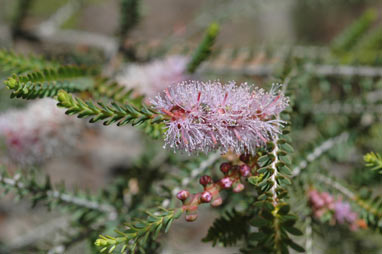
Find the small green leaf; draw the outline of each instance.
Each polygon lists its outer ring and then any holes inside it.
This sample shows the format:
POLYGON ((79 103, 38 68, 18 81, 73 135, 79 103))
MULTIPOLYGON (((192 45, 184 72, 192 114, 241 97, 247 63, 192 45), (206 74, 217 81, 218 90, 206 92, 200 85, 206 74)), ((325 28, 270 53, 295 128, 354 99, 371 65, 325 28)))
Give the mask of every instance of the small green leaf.
POLYGON ((260 216, 255 216, 250 222, 251 225, 255 227, 259 227, 266 226, 270 224, 269 221, 260 216))

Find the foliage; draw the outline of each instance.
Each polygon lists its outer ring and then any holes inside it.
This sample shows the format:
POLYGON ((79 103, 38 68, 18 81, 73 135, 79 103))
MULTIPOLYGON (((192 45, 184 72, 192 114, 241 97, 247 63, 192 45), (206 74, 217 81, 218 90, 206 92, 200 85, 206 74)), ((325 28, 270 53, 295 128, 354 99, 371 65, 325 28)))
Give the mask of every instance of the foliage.
POLYGON ((101 248, 100 252, 104 252, 108 250, 109 253, 112 253, 118 246, 122 245, 121 253, 128 250, 134 253, 137 249, 143 253, 146 253, 140 246, 144 245, 148 240, 149 237, 153 239, 157 238, 158 234, 162 230, 167 233, 171 225, 174 220, 179 218, 183 212, 182 209, 171 210, 161 209, 157 212, 153 212, 145 211, 148 216, 145 220, 141 220, 135 221, 131 223, 128 223, 124 226, 128 229, 124 232, 117 230, 116 231, 119 237, 104 236, 102 235, 96 240, 95 244, 101 248))
POLYGON ((231 210, 233 211, 228 211, 214 221, 213 225, 210 227, 207 234, 203 239, 204 242, 211 242, 214 247, 217 243, 221 244, 225 247, 230 246, 234 246, 237 242, 245 237, 248 237, 249 231, 249 226, 248 221, 252 216, 246 213, 242 212, 238 212, 235 210, 231 210))
POLYGON ((27 71, 34 71, 46 68, 54 68, 58 67, 58 63, 48 61, 40 57, 30 56, 27 57, 23 55, 14 53, 15 52, 4 50, 0 50, 0 66, 3 71, 10 71, 14 73, 19 73, 27 71))
POLYGON ((380 154, 371 152, 372 153, 368 153, 364 156, 364 160, 365 162, 367 167, 371 168, 371 170, 382 172, 382 157, 380 154))
POLYGON ((214 23, 209 26, 203 39, 194 53, 191 59, 188 64, 187 68, 188 72, 193 73, 194 73, 201 63, 205 61, 210 55, 212 51, 212 48, 218 35, 219 31, 219 25, 215 23, 214 23))
POLYGON ((140 1, 138 0, 120 0, 120 15, 121 13, 120 21, 120 33, 122 37, 122 38, 126 39, 126 37, 132 28, 138 23, 140 15, 139 13, 140 1))
POLYGON ((92 85, 93 80, 85 77, 90 74, 88 70, 72 66, 64 66, 56 69, 42 69, 41 71, 29 72, 27 74, 15 75, 9 78, 4 82, 7 87, 12 90, 11 98, 12 97, 27 99, 31 99, 56 96, 59 90, 64 90, 70 92, 76 92, 84 90, 92 85))
POLYGON ((118 105, 117 103, 113 103, 109 106, 108 106, 100 102, 98 102, 96 106, 92 101, 84 101, 79 98, 75 98, 63 90, 60 90, 57 97, 59 102, 58 105, 60 107, 67 108, 66 114, 73 115, 77 114, 79 118, 91 117, 90 122, 104 121, 104 125, 109 125, 116 122, 118 126, 122 126, 130 123, 133 125, 139 125, 145 122, 145 121, 149 121, 153 124, 163 122, 163 116, 159 115, 154 111, 144 106, 140 109, 128 104, 124 105, 118 105))
POLYGON ((366 32, 377 18, 377 13, 373 10, 368 10, 357 20, 336 38, 335 39, 332 46, 335 51, 340 52, 346 52, 352 49, 360 39, 366 32))
POLYGON ((82 211, 88 213, 94 211, 92 217, 96 219, 100 214, 115 216, 115 210, 113 206, 106 204, 100 204, 95 198, 82 193, 75 193, 74 195, 67 193, 64 186, 56 188, 52 185, 48 176, 46 176, 44 181, 39 180, 36 173, 32 172, 26 175, 18 173, 11 177, 6 170, 3 169, 0 177, 0 183, 6 194, 7 192, 13 191, 21 198, 28 196, 32 202, 33 207, 40 203, 44 203, 51 208, 61 205, 67 206, 71 210, 82 211))
POLYGON ((257 163, 260 167, 257 171, 258 175, 249 178, 249 182, 256 187, 259 193, 258 199, 254 204, 258 211, 250 224, 258 228, 258 232, 252 233, 249 237, 250 244, 247 249, 243 250, 243 253, 250 253, 254 251, 273 253, 288 253, 288 247, 300 252, 304 252, 304 249, 293 241, 289 235, 302 235, 301 231, 294 227, 297 218, 290 213, 290 206, 285 202, 288 192, 286 188, 291 184, 288 176, 292 173, 289 168, 290 160, 287 154, 293 152, 293 149, 289 142, 288 129, 284 129, 283 134, 277 139, 267 145, 267 148, 258 159, 257 163))

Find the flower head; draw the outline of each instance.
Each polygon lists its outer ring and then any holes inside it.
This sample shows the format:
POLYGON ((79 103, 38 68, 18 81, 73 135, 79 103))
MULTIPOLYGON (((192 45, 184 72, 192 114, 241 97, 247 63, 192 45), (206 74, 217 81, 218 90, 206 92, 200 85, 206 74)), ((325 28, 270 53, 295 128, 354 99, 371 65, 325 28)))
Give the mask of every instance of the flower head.
POLYGON ((51 99, 42 99, 28 105, 25 109, 17 110, 12 110, 0 115, 0 139, 4 141, 7 153, 7 158, 16 163, 25 165, 32 164, 39 164, 43 162, 59 151, 61 152, 75 144, 78 136, 83 126, 80 120, 65 115, 63 110, 56 107, 56 102, 51 99))
POLYGON ((116 80, 123 85, 129 88, 135 88, 141 94, 149 96, 153 96, 158 92, 162 90, 170 84, 176 83, 180 82, 189 78, 186 72, 188 58, 183 56, 176 55, 174 56, 170 56, 160 60, 156 60, 152 62, 145 64, 138 65, 134 64, 130 65, 123 71, 121 75, 117 76, 116 80))
POLYGON ((254 154, 259 146, 263 146, 269 141, 275 138, 280 132, 280 127, 283 122, 277 118, 278 114, 288 106, 288 98, 278 91, 279 85, 274 85, 269 93, 260 88, 253 88, 246 83, 238 85, 233 82, 227 84, 223 84, 217 81, 202 82, 194 81, 188 81, 173 85, 166 89, 162 93, 151 100, 151 104, 168 118, 165 144, 175 150, 182 150, 188 152, 200 151, 207 152, 212 150, 219 149, 223 152, 233 151, 238 154, 254 154))
POLYGON ((346 222, 350 224, 354 223, 357 219, 357 215, 356 213, 352 211, 350 204, 341 200, 338 200, 335 204, 334 209, 335 213, 335 217, 337 221, 341 224, 345 223, 346 222))
POLYGON ((352 230, 356 230, 360 227, 362 228, 366 228, 365 221, 359 218, 357 213, 353 211, 349 203, 344 201, 340 198, 335 198, 327 192, 320 192, 314 189, 310 189, 308 193, 309 201, 313 213, 316 218, 325 218, 324 214, 329 214, 331 218, 332 223, 345 224, 349 225, 352 230))

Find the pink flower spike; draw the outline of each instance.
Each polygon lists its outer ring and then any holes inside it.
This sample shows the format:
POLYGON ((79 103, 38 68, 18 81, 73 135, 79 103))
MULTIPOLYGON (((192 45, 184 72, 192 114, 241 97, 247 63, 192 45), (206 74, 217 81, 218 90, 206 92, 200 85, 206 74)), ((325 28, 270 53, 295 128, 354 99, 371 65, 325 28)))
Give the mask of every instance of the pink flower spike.
POLYGON ((240 154, 255 154, 258 147, 265 146, 267 142, 272 140, 280 134, 280 129, 284 123, 276 117, 288 106, 289 100, 279 90, 280 85, 273 86, 270 92, 266 92, 262 89, 252 87, 245 83, 238 85, 233 82, 227 84, 223 84, 217 81, 202 82, 194 81, 184 81, 168 88, 150 101, 153 107, 167 116, 165 142, 165 146, 169 147, 176 151, 181 150, 189 153, 201 151, 206 153, 218 149, 223 153, 230 151, 240 154))

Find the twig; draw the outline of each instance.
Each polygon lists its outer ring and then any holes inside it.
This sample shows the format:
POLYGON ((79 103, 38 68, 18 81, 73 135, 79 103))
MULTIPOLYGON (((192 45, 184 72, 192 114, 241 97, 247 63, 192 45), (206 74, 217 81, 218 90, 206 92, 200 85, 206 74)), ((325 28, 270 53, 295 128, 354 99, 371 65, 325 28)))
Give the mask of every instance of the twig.
POLYGON ((313 240, 312 223, 312 219, 309 215, 306 219, 306 224, 305 235, 306 239, 305 244, 305 248, 306 254, 313 254, 313 240))
POLYGON ((313 106, 313 113, 318 114, 353 114, 374 113, 382 113, 382 104, 368 105, 367 105, 360 103, 349 103, 334 102, 330 103, 323 103, 317 104, 313 106))
POLYGON ((90 234, 95 231, 99 231, 108 221, 109 220, 106 220, 101 223, 98 223, 97 225, 90 227, 83 231, 78 231, 71 235, 69 239, 56 244, 56 245, 50 248, 47 252, 47 254, 60 254, 65 253, 65 251, 69 249, 72 245, 84 239, 90 234))
POLYGON ((332 148, 336 145, 347 141, 349 134, 348 132, 344 132, 339 135, 335 137, 331 138, 330 138, 314 149, 313 152, 309 153, 306 157, 306 159, 302 160, 292 171, 292 177, 296 177, 300 174, 301 170, 305 169, 308 165, 308 164, 316 159, 324 153, 332 148))
POLYGON ((364 66, 359 66, 337 65, 339 66, 333 65, 313 65, 307 64, 306 66, 305 64, 305 69, 317 75, 329 76, 333 75, 346 76, 354 76, 377 77, 381 77, 382 75, 382 68, 378 67, 364 66))
POLYGON ((328 185, 340 192, 348 198, 352 200, 355 200, 356 195, 350 190, 339 183, 326 176, 321 174, 317 174, 315 178, 315 179, 328 185))
MULTIPOLYGON (((304 70, 314 75, 329 76, 353 76, 376 77, 382 77, 382 68, 378 67, 364 66, 330 65, 317 65, 307 64, 304 66, 304 70)), ((276 69, 277 65, 273 64, 266 64, 262 65, 245 66, 233 67, 220 67, 208 66, 202 70, 219 74, 230 74, 250 76, 269 76, 273 74, 276 69)))
POLYGON ((44 37, 51 36, 59 29, 61 25, 67 21, 73 14, 74 12, 78 10, 81 4, 79 3, 82 1, 73 0, 69 0, 65 5, 61 7, 51 16, 45 21, 41 23, 40 24, 35 31, 37 35, 44 37))
POLYGON ((111 56, 115 54, 118 49, 118 44, 115 38, 100 34, 83 31, 66 29, 64 30, 59 27, 72 16, 75 11, 78 10, 81 5, 80 1, 76 0, 71 0, 66 4, 58 9, 56 13, 52 15, 49 19, 43 22, 39 25, 35 31, 35 33, 39 38, 48 42, 55 43, 83 45, 98 48, 103 50, 106 56, 111 56))
POLYGON ((56 232, 61 228, 68 226, 68 219, 65 217, 59 217, 40 225, 38 225, 31 230, 26 232, 26 233, 11 240, 11 241, 8 246, 9 250, 15 250, 20 249, 31 244, 32 244, 48 235, 53 233, 56 232))
POLYGON ((71 44, 84 45, 97 48, 102 49, 107 57, 115 55, 118 49, 118 44, 115 38, 100 34, 83 31, 76 30, 72 30, 66 29, 68 30, 57 30, 55 33, 47 35, 41 35, 42 39, 43 39, 49 42, 56 43, 71 44))
MULTIPOLYGON (((116 209, 112 206, 108 204, 101 204, 97 202, 81 198, 68 194, 57 191, 50 190, 45 193, 49 197, 55 198, 67 203, 73 204, 78 206, 100 211, 100 212, 108 214, 108 218, 111 220, 116 218, 117 214, 116 209)), ((0 176, 0 181, 8 185, 13 186, 19 189, 24 189, 27 187, 21 182, 19 182, 21 176, 18 174, 13 178, 8 178, 0 176)))

